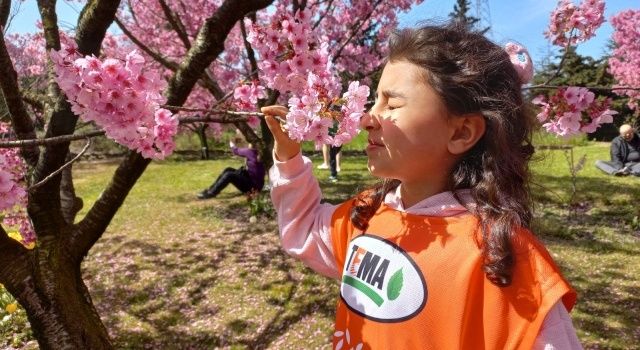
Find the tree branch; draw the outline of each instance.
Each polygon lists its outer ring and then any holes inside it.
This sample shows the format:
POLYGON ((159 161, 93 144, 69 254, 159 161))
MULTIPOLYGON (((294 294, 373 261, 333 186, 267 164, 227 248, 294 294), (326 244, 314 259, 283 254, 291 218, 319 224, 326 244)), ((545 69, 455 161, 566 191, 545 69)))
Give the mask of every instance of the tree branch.
POLYGON ((180 39, 187 50, 190 49, 191 45, 187 34, 185 30, 183 25, 179 22, 179 18, 171 9, 164 0, 159 0, 160 5, 162 8, 166 18, 180 39))
MULTIPOLYGON (((36 138, 35 130, 33 122, 29 115, 23 103, 17 79, 18 77, 6 47, 4 39, 4 35, 0 35, 0 77, 0 90, 4 97, 4 100, 11 119, 13 128, 16 134, 19 139, 25 139, 36 138)), ((22 147, 22 154, 23 157, 29 165, 33 166, 38 162, 39 150, 37 147, 22 147)))
POLYGON ((38 0, 37 2, 40 13, 45 37, 46 46, 46 50, 47 54, 51 49, 60 50, 60 45, 59 30, 58 26, 56 10, 55 8, 56 2, 55 0, 38 0))
POLYGON ((245 25, 243 20, 240 20, 240 27, 244 45, 245 47, 252 71, 251 76, 252 79, 258 79, 258 67, 257 62, 255 57, 255 53, 251 45, 247 39, 247 35, 245 25))
POLYGON ((189 51, 180 67, 169 83, 167 94, 167 104, 172 105, 182 105, 187 98, 194 85, 202 75, 205 70, 224 49, 224 43, 226 36, 230 31, 238 20, 242 19, 247 13, 253 12, 266 7, 271 4, 274 0, 254 0, 250 1, 230 0, 226 0, 218 9, 215 14, 206 20, 195 39, 192 47, 189 51))
POLYGON ((158 62, 168 69, 175 71, 178 69, 178 64, 174 62, 168 60, 158 53, 152 50, 138 39, 134 34, 129 31, 127 27, 116 17, 115 22, 118 26, 129 39, 138 47, 158 62))
MULTIPOLYGON (((116 17, 115 22, 127 37, 138 47, 166 68, 172 71, 177 71, 179 67, 177 63, 167 60, 160 54, 154 51, 143 43, 116 17)), ((201 85, 207 89, 218 99, 224 94, 219 86, 205 71, 202 76, 201 85)))
POLYGON ((91 144, 91 138, 87 138, 87 142, 86 144, 78 155, 77 155, 72 159, 63 165, 58 169, 50 174, 42 180, 32 185, 28 188, 28 191, 32 191, 41 186, 55 176, 60 173, 66 168, 70 166, 73 162, 77 161, 86 151, 91 144))
POLYGON ((82 10, 79 17, 76 37, 76 41, 78 45, 79 52, 85 55, 92 55, 99 56, 101 45, 107 30, 114 20, 120 1, 121 0, 91 0, 82 10))
MULTIPOLYGON (((601 91, 627 90, 640 91, 640 87, 616 86, 617 87, 595 86, 580 86, 590 90, 601 91)), ((521 90, 545 89, 557 89, 571 87, 568 85, 555 85, 537 84, 539 85, 523 86, 521 90)))
MULTIPOLYGON (((62 215, 60 197, 60 184, 61 176, 58 174, 42 186, 29 193, 29 213, 40 238, 47 236, 58 236, 67 224, 62 215)), ((85 55, 97 55, 107 29, 114 18, 119 2, 114 0, 91 0, 82 11, 76 33, 76 42, 81 53, 85 55)), ((73 134, 78 117, 72 111, 69 103, 55 81, 55 73, 50 58, 47 63, 48 75, 48 100, 45 105, 46 117, 48 124, 45 136, 50 137, 73 134)), ((33 182, 37 182, 45 178, 64 164, 69 150, 69 141, 53 144, 46 144, 39 161, 33 173, 33 182)), ((55 4, 56 0, 38 0, 38 5, 43 25, 46 44, 46 53, 53 49, 60 50, 60 39, 55 4)))
POLYGON ((312 29, 314 30, 319 26, 321 22, 327 14, 334 10, 330 7, 332 7, 333 3, 334 0, 329 0, 326 9, 326 11, 321 15, 313 26, 312 29))
POLYGON ((23 91, 22 94, 22 100, 33 107, 35 109, 41 112, 45 111, 44 110, 44 104, 41 99, 45 99, 44 98, 28 91, 23 91))
POLYGON ((10 12, 11 6, 11 0, 0 0, 0 27, 4 28, 7 24, 10 12))
POLYGON ((143 158, 139 153, 133 151, 129 151, 126 157, 120 164, 116 170, 110 182, 86 215, 77 225, 78 230, 74 230, 71 235, 66 236, 65 238, 75 259, 81 261, 104 232, 119 208, 120 208, 129 193, 150 162, 150 159, 143 158))
POLYGON ((202 78, 200 81, 202 86, 210 92, 211 92, 214 97, 215 97, 217 101, 223 100, 226 96, 221 88, 217 82, 205 71, 202 76, 202 78))
POLYGON ((341 53, 346 46, 351 40, 358 32, 364 23, 369 20, 375 11, 378 5, 379 6, 382 1, 383 0, 377 0, 377 1, 373 6, 372 4, 372 8, 371 12, 369 12, 367 16, 361 20, 351 33, 348 39, 340 46, 332 60, 334 62, 340 57, 341 53))
POLYGON ((0 142, 0 148, 9 148, 27 146, 33 146, 54 145, 64 143, 68 143, 72 141, 94 137, 103 135, 106 133, 102 130, 98 130, 96 131, 90 132, 82 134, 57 136, 53 137, 49 137, 38 139, 15 140, 9 141, 4 141, 0 142))
MULTIPOLYGON (((196 123, 232 123, 247 122, 247 116, 262 116, 265 114, 258 112, 247 112, 225 111, 219 111, 195 108, 179 107, 165 106, 169 109, 193 112, 205 112, 205 116, 189 117, 183 117, 178 120, 180 125, 196 123), (214 117, 210 115, 221 114, 223 116, 214 117)), ((83 139, 105 135, 105 130, 97 130, 85 133, 66 135, 37 139, 14 140, 8 141, 0 141, 0 148, 11 148, 27 146, 34 146, 53 145, 83 139)))
POLYGON ((558 65, 557 69, 543 84, 543 85, 547 85, 548 84, 559 75, 562 69, 562 67, 568 55, 568 50, 569 52, 570 47, 566 47, 562 57, 558 65))

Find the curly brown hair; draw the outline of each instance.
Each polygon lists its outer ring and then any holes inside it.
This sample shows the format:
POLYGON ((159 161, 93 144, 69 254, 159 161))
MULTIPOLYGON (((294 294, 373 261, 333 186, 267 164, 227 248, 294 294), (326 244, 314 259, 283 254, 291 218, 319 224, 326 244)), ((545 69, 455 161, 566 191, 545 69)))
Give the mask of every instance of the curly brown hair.
MULTIPOLYGON (((427 81, 439 95, 452 116, 479 113, 484 117, 486 125, 485 134, 467 153, 463 155, 452 171, 449 191, 469 188, 476 205, 468 209, 480 219, 482 238, 478 243, 484 255, 484 270, 488 279, 498 286, 510 286, 512 270, 515 261, 512 246, 513 235, 518 227, 529 227, 532 217, 532 207, 529 191, 529 172, 528 163, 534 151, 531 140, 535 119, 523 99, 519 77, 505 50, 478 33, 470 31, 464 26, 454 22, 443 26, 428 25, 423 27, 398 30, 390 39, 388 61, 407 61, 425 69, 427 81)), ((382 202, 386 193, 399 185, 400 181, 393 179, 386 179, 370 189, 359 194, 351 211, 351 220, 355 227, 365 231, 369 221, 382 202)))

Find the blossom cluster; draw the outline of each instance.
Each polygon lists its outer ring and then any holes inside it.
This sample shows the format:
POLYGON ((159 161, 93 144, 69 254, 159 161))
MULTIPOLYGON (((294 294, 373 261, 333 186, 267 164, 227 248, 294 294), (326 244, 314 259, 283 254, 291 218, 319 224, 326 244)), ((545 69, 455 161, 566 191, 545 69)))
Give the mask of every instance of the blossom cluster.
MULTIPOLYGON (((640 87, 640 10, 626 10, 612 17, 611 21, 614 31, 612 37, 615 44, 611 57, 608 61, 609 65, 609 71, 618 83, 617 86, 640 87)), ((617 93, 627 95, 629 98, 628 106, 633 109, 637 108, 640 97, 640 90, 613 90, 617 93)))
POLYGON ((543 127, 549 132, 561 136, 566 137, 582 133, 592 133, 602 124, 613 122, 613 117, 617 112, 609 109, 611 100, 609 98, 601 99, 596 99, 594 93, 583 87, 569 87, 556 90, 556 92, 547 99, 545 96, 541 95, 533 99, 533 103, 541 108, 540 112, 537 116, 538 120, 543 123, 543 127))
MULTIPOLYGON (((9 228, 11 233, 11 229, 15 229, 20 234, 22 243, 27 245, 35 241, 35 234, 33 228, 26 212, 27 196, 25 179, 27 167, 19 153, 18 149, 14 148, 0 148, 0 219, 3 226, 9 228)), ((0 135, 7 135, 11 134, 11 130, 8 124, 4 123, 0 123, 0 135)))
POLYGON ((161 159, 171 154, 175 147, 173 136, 177 133, 178 120, 171 112, 159 106, 166 101, 160 92, 166 84, 156 72, 143 70, 145 59, 134 50, 127 54, 124 60, 108 58, 103 61, 93 56, 81 57, 72 41, 68 41, 59 51, 51 50, 51 56, 55 70, 57 83, 65 93, 72 107, 72 111, 86 122, 94 122, 105 130, 106 136, 131 149, 140 152, 143 157, 161 159))
MULTIPOLYGON (((283 9, 279 9, 275 13, 270 25, 264 26, 251 23, 248 39, 260 56, 259 68, 263 82, 268 88, 276 90, 283 95, 292 95, 288 102, 290 109, 286 119, 286 128, 291 138, 300 141, 314 141, 317 147, 324 143, 340 145, 348 141, 358 133, 358 121, 363 111, 370 89, 355 82, 350 82, 349 90, 341 99, 337 98, 341 89, 340 79, 332 68, 332 62, 329 52, 327 41, 313 35, 311 20, 312 14, 308 9, 296 12, 293 16, 283 9)), ((262 90, 255 89, 248 92, 248 98, 255 99, 262 90)))
POLYGON ((323 144, 329 144, 335 146, 339 146, 351 140, 359 131, 359 121, 362 116, 369 92, 369 87, 358 82, 351 82, 348 90, 343 95, 341 99, 331 99, 321 94, 322 89, 315 88, 314 83, 318 78, 309 72, 308 87, 300 96, 291 97, 288 102, 289 112, 286 117, 287 128, 289 135, 293 140, 302 141, 314 141, 317 147, 323 144))
POLYGON ((559 0, 557 6, 551 14, 549 29, 543 34, 551 40, 554 45, 565 47, 586 41, 595 35, 595 31, 604 23, 604 12, 605 4, 604 0, 584 0, 577 6, 570 0, 559 0))
MULTIPOLYGON (((238 86, 234 89, 234 93, 233 108, 240 110, 253 111, 258 103, 258 99, 262 99, 267 97, 265 86, 260 85, 259 81, 253 81, 250 83, 245 83, 238 86)), ((248 125, 255 128, 259 125, 260 121, 256 116, 248 116, 247 121, 248 125)), ((209 123, 214 127, 220 124, 214 123, 209 123)))

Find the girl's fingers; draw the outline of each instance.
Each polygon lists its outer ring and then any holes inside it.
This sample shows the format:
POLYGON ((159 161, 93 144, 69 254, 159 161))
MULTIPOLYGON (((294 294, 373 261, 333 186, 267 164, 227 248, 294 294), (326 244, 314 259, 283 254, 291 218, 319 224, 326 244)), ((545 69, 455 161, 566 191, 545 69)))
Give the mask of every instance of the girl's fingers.
POLYGON ((274 152, 278 160, 285 161, 292 158, 300 152, 300 144, 290 138, 286 132, 282 128, 282 124, 274 117, 284 118, 288 112, 287 107, 277 106, 269 106, 261 108, 261 110, 265 115, 265 120, 274 138, 274 152))
POLYGON ((280 139, 283 137, 287 136, 282 128, 282 126, 278 120, 272 115, 265 114, 265 120, 267 124, 268 127, 273 135, 275 139, 280 139))
POLYGON ((285 117, 289 110, 285 107, 280 105, 272 105, 270 106, 262 107, 261 109, 262 113, 263 113, 267 115, 275 115, 281 117, 285 117))
POLYGON ((270 130, 274 137, 278 141, 282 141, 290 138, 282 128, 282 126, 278 120, 274 116, 284 118, 288 112, 287 107, 276 105, 271 106, 262 107, 261 110, 265 115, 265 120, 270 130))

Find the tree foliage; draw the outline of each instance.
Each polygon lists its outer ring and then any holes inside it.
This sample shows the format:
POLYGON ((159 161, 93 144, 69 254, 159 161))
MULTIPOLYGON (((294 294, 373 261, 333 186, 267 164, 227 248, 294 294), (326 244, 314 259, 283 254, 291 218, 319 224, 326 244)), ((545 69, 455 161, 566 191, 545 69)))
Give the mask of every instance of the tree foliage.
POLYGON ((477 27, 480 23, 481 19, 470 14, 470 4, 469 0, 458 0, 454 6, 453 11, 448 15, 452 20, 460 22, 464 24, 468 28, 477 30, 483 34, 490 30, 490 26, 483 29, 478 29, 477 27))

